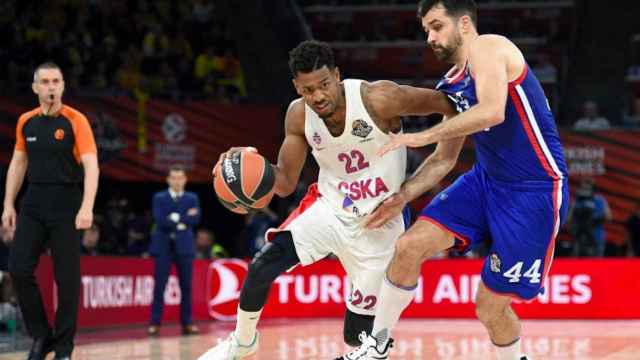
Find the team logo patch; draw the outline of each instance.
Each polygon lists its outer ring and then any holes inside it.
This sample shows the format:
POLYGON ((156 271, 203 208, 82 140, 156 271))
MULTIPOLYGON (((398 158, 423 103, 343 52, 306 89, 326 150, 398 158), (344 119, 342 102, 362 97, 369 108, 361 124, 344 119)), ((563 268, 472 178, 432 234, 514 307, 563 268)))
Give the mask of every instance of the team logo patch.
POLYGON ((54 133, 54 138, 59 141, 64 139, 65 133, 63 129, 57 129, 54 133))
POLYGON ((500 273, 501 271, 501 261, 499 257, 494 253, 493 252, 490 256, 490 268, 492 272, 500 273))
POLYGON ((322 141, 322 139, 320 135, 316 132, 315 131, 312 137, 313 141, 316 145, 320 145, 322 141))
POLYGON ((358 119, 353 122, 352 126, 353 128, 351 133, 355 136, 365 138, 370 134, 373 129, 373 127, 368 124, 364 120, 358 119))

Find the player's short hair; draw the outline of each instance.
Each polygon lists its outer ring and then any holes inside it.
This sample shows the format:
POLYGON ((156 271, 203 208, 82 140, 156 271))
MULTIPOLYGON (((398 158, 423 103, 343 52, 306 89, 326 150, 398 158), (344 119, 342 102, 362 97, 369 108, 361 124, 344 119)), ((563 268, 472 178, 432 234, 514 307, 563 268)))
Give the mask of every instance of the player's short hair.
POLYGON ((474 25, 477 26, 477 6, 475 0, 421 0, 418 6, 418 15, 421 20, 434 6, 441 5, 449 16, 458 19, 464 15, 468 15, 471 19, 474 25))
POLYGON ((327 43, 314 40, 309 40, 301 43, 289 52, 289 66, 292 74, 295 78, 300 73, 308 73, 320 69, 325 66, 332 71, 335 67, 334 55, 331 48, 327 43))
POLYGON ((60 71, 62 73, 61 69, 56 63, 48 61, 41 64, 36 67, 33 74, 34 83, 35 81, 36 83, 38 71, 44 69, 56 69, 60 71))

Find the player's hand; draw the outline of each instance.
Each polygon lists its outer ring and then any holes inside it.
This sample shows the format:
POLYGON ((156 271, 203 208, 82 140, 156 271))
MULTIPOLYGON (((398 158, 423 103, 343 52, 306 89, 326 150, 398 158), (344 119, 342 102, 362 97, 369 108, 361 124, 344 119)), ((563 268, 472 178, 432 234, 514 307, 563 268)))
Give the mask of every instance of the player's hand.
POLYGON ((215 170, 224 160, 227 156, 237 152, 245 151, 258 152, 256 148, 252 147, 233 147, 228 150, 220 155, 218 160, 214 167, 213 166, 212 174, 215 178, 215 170))
POLYGON ((405 196, 400 193, 396 193, 385 200, 374 210, 374 212, 368 215, 365 220, 364 225, 366 229, 375 229, 382 226, 395 217, 400 214, 407 203, 405 196))
POLYGON ((381 147, 378 151, 378 155, 381 156, 402 146, 415 147, 419 147, 427 145, 432 143, 426 135, 428 133, 415 133, 397 134, 389 133, 391 140, 386 144, 381 147))
POLYGON ((88 229, 91 227, 93 220, 93 214, 91 209, 86 209, 81 207, 77 214, 75 221, 75 225, 76 229, 80 230, 84 229, 88 229))
POLYGON ((2 216, 2 226, 7 233, 13 234, 15 230, 16 226, 16 217, 17 217, 15 209, 13 206, 6 206, 3 211, 2 216))

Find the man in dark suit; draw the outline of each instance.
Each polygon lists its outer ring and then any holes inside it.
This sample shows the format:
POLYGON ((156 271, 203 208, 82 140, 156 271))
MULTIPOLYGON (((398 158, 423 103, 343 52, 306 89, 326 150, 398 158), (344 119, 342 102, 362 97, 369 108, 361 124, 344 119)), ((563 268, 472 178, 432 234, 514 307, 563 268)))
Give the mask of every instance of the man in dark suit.
POLYGON ((152 306, 151 321, 148 330, 148 335, 157 335, 160 327, 164 302, 164 293, 172 262, 176 265, 181 291, 181 315, 182 333, 186 335, 196 334, 199 330, 192 323, 191 301, 192 277, 192 264, 195 254, 193 229, 200 223, 201 214, 198 195, 184 190, 187 182, 187 177, 185 169, 177 164, 170 168, 167 180, 169 188, 154 195, 152 207, 155 226, 152 236, 149 252, 155 259, 155 275, 154 296, 152 306))

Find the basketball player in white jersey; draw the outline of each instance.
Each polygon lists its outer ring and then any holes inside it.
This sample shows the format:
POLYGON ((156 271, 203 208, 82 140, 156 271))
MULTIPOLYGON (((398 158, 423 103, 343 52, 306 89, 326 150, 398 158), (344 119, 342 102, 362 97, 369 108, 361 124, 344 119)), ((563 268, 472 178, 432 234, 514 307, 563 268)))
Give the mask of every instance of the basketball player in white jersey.
MULTIPOLYGON (((285 138, 279 153, 277 165, 273 165, 276 174, 275 193, 282 197, 290 195, 297 185, 309 147, 320 168, 317 184, 312 185, 299 207, 278 229, 272 229, 266 233, 269 241, 253 259, 241 292, 235 331, 225 340, 201 356, 199 360, 227 360, 244 358, 256 352, 258 347, 257 324, 272 283, 279 274, 298 264, 308 265, 322 259, 331 253, 337 256, 346 270, 352 291, 346 305, 344 340, 348 345, 357 346, 361 344, 360 333, 371 330, 379 290, 388 264, 393 255, 395 240, 406 230, 402 213, 378 230, 364 229, 363 221, 385 198, 398 191, 405 178, 406 148, 399 148, 384 157, 375 156, 378 149, 390 140, 389 132, 401 132, 400 116, 439 113, 452 115, 453 111, 443 94, 434 90, 402 86, 390 81, 369 82, 358 80, 341 80, 329 45, 315 41, 305 41, 291 51, 289 64, 293 75, 293 83, 300 97, 290 104, 285 120, 285 138)), ((461 141, 439 143, 435 153, 459 153, 461 141)), ((221 156, 220 161, 230 152, 239 151, 244 148, 233 148, 221 156)), ((383 352, 388 353, 389 344, 383 352)))

